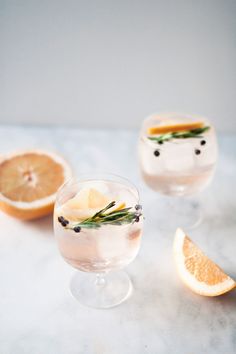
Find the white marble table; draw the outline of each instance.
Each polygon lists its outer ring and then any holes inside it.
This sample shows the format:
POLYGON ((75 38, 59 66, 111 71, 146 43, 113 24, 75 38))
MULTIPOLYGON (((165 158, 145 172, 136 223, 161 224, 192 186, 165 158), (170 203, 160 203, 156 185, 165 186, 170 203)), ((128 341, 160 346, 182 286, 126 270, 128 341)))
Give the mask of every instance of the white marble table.
MULTIPOLYGON (((145 187, 139 177, 136 156, 136 146, 137 132, 121 131, 86 131, 73 128, 44 128, 1 126, 0 131, 0 149, 2 153, 21 148, 43 147, 59 151, 72 163, 76 173, 94 170, 111 172, 126 176, 136 183, 140 189, 146 216, 142 247, 137 259, 126 269, 133 281, 135 289, 133 295, 126 303, 109 310, 96 310, 84 307, 77 302, 69 293, 68 284, 74 270, 64 262, 59 255, 53 235, 51 217, 33 222, 20 222, 0 213, 1 230, 0 235, 0 354, 179 354, 230 354, 236 353, 236 291, 218 298, 206 298, 195 295, 185 288, 177 277, 172 258, 172 250, 173 232, 167 233, 160 231, 154 219, 149 216, 148 210, 154 194, 145 187)), ((220 137, 220 159, 214 181, 202 197, 205 210, 205 222, 190 235, 209 255, 231 275, 236 277, 236 204, 235 191, 236 169, 235 159, 236 153, 236 136, 224 135, 220 137)))

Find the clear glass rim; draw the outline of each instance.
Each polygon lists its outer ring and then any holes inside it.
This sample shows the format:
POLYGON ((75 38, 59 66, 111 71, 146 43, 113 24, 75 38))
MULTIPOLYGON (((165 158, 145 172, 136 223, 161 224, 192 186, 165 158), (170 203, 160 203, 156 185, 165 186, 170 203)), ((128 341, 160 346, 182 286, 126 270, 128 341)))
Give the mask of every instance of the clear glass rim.
POLYGON ((107 181, 116 182, 127 186, 131 188, 134 194, 137 199, 137 203, 139 203, 140 197, 139 192, 136 186, 128 179, 122 176, 115 174, 112 173, 94 172, 83 173, 72 177, 66 180, 57 191, 56 196, 56 203, 54 204, 60 204, 59 200, 61 193, 69 187, 83 182, 90 181, 107 181))
POLYGON ((202 115, 198 113, 193 113, 177 111, 163 111, 161 112, 154 112, 150 114, 144 118, 143 123, 145 123, 148 119, 156 117, 158 117, 158 116, 162 118, 163 117, 174 116, 174 115, 178 116, 182 116, 185 118, 191 118, 202 119, 210 124, 211 122, 209 118, 204 115, 202 115))

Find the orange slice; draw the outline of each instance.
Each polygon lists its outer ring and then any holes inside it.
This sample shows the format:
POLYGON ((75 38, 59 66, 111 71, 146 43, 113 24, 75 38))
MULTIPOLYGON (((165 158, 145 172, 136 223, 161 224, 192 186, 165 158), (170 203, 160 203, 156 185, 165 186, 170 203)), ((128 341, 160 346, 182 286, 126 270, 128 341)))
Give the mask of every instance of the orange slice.
POLYGON ((174 255, 177 268, 180 277, 187 287, 188 287, 195 293, 206 296, 217 296, 225 293, 236 287, 235 281, 225 273, 199 249, 181 229, 177 229, 174 242, 174 255))
POLYGON ((200 122, 181 123, 170 125, 163 125, 151 127, 149 127, 147 132, 149 136, 150 135, 155 135, 169 133, 173 132, 186 131, 201 128, 204 126, 204 123, 199 121, 200 122))
POLYGON ((58 189, 67 179, 71 177, 71 170, 67 163, 59 156, 53 153, 49 153, 44 151, 35 150, 31 151, 20 152, 4 157, 0 162, 0 209, 10 215, 22 219, 33 219, 52 213, 55 200, 56 193, 58 189))

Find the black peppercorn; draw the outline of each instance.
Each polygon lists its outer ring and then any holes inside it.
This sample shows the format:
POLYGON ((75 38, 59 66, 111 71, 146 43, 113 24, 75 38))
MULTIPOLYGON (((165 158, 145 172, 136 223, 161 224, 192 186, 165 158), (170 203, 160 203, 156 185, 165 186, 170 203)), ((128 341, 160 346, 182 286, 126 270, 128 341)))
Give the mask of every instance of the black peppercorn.
POLYGON ((202 146, 206 144, 206 141, 205 140, 201 140, 200 144, 202 145, 202 146))
POLYGON ((64 221, 64 217, 63 216, 59 216, 58 218, 58 222, 61 223, 64 221))
POLYGON ((77 233, 79 233, 81 231, 81 227, 79 226, 77 226, 72 229, 77 233))
POLYGON ((161 139, 161 141, 158 141, 158 144, 162 145, 164 143, 161 139))
POLYGON ((157 158, 160 154, 159 150, 155 150, 154 153, 154 154, 157 158))
POLYGON ((137 216, 136 215, 135 222, 139 222, 140 218, 141 217, 137 216))
POLYGON ((197 149, 195 149, 195 154, 198 155, 201 153, 201 150, 197 149))
POLYGON ((58 222, 62 224, 61 225, 65 227, 66 226, 69 224, 69 221, 64 218, 63 216, 59 216, 58 218, 58 222))

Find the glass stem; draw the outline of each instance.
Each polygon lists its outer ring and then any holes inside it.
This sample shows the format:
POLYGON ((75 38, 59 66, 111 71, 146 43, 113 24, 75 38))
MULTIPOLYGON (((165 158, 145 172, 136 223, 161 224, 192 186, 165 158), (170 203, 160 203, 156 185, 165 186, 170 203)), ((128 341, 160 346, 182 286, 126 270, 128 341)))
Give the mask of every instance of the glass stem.
POLYGON ((95 284, 97 286, 104 286, 106 282, 105 274, 101 273, 97 273, 96 275, 95 284))

